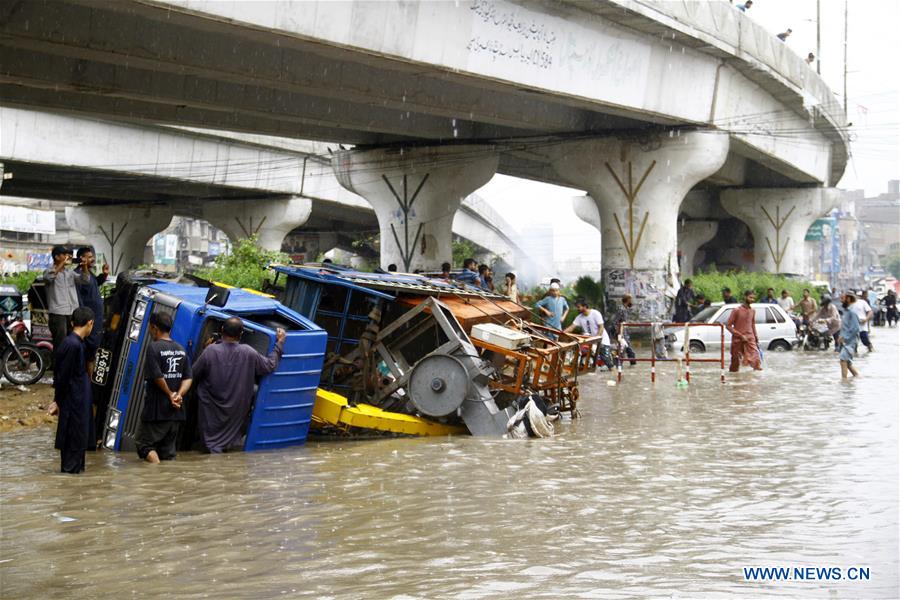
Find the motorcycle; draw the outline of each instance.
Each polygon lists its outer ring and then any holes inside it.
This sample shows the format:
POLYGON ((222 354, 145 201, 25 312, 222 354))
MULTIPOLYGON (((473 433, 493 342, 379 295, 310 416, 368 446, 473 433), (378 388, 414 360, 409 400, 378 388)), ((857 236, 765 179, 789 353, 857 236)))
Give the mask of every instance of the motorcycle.
POLYGON ((828 332, 828 328, 827 324, 821 321, 817 321, 808 325, 803 325, 801 331, 803 336, 801 346, 805 350, 828 350, 833 338, 828 332))
POLYGON ((30 385, 39 381, 44 375, 47 369, 47 365, 41 348, 30 342, 16 340, 9 328, 3 326, 0 338, 0 365, 3 375, 12 383, 18 385, 30 385))

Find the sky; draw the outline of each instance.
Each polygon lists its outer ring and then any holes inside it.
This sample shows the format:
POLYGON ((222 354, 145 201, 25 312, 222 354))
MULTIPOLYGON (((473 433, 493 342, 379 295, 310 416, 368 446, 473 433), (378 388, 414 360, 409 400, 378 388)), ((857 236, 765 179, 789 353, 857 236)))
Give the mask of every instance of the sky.
MULTIPOLYGON (((848 7, 848 118, 851 123, 851 159, 838 187, 845 189, 865 189, 867 197, 887 192, 887 180, 900 178, 900 69, 897 59, 900 54, 900 0, 849 0, 848 7)), ((599 260, 600 236, 596 229, 577 218, 571 207, 571 196, 584 195, 583 191, 497 175, 477 192, 494 206, 512 226, 521 231, 531 223, 552 222, 555 228, 554 251, 557 262, 577 255, 599 260)), ((786 44, 801 56, 816 51, 816 0, 755 0, 747 15, 776 34, 790 27, 793 31, 786 44)), ((820 54, 822 77, 842 101, 844 0, 821 0, 822 49, 820 54)))

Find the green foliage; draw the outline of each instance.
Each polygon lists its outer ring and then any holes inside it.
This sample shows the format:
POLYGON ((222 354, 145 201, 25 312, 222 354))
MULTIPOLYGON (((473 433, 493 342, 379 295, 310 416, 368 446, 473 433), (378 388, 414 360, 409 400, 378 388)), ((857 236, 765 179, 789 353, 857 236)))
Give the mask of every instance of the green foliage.
POLYGON ((900 279, 900 253, 896 253, 886 257, 884 261, 884 267, 890 274, 896 278, 900 279))
POLYGON ((802 298, 802 289, 809 289, 813 297, 817 299, 826 289, 816 289, 808 282, 788 278, 775 274, 755 272, 736 272, 732 271, 724 272, 710 271, 698 274, 690 278, 693 282, 693 286, 696 293, 701 293, 714 302, 722 300, 721 290, 725 286, 731 289, 733 295, 740 300, 744 291, 750 289, 756 293, 758 302, 764 298, 769 287, 774 288, 776 298, 780 297, 781 291, 786 289, 796 303, 802 298))
POLYGON ((604 289, 602 283, 586 275, 577 279, 574 285, 574 292, 576 297, 584 297, 589 303, 591 307, 596 309, 603 313, 605 312, 604 293, 604 289))
POLYGON ((274 279, 274 274, 267 269, 268 265, 275 263, 289 263, 290 259, 285 253, 265 250, 258 246, 256 236, 239 240, 234 246, 231 254, 217 256, 213 267, 199 269, 194 273, 200 277, 238 287, 260 290, 264 288, 264 281, 274 279))
POLYGON ((459 238, 458 238, 452 242, 452 266, 455 268, 461 268, 463 265, 463 261, 467 258, 474 258, 477 252, 477 248, 473 242, 459 238))
POLYGON ((15 285, 18 290, 23 293, 26 293, 34 281, 41 273, 37 271, 27 271, 13 274, 6 276, 0 277, 0 283, 15 285))

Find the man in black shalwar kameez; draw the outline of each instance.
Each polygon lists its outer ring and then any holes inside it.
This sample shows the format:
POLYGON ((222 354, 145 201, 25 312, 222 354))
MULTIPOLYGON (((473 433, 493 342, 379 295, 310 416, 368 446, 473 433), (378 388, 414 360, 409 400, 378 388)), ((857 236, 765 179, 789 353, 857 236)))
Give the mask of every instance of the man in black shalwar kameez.
POLYGON ((239 318, 232 317, 222 325, 222 341, 206 347, 193 366, 193 376, 199 401, 198 406, 199 430, 203 444, 212 453, 220 453, 239 444, 244 433, 253 399, 256 379, 275 371, 281 358, 286 332, 281 328, 276 329, 276 345, 266 358, 250 346, 239 343, 243 330, 243 324, 239 318))
POLYGON ((51 414, 59 414, 55 443, 55 447, 61 451, 61 472, 76 474, 85 471, 85 450, 94 446, 91 387, 86 368, 85 338, 91 333, 94 323, 93 311, 86 307, 79 307, 71 315, 73 330, 55 351, 54 376, 54 402, 50 409, 51 414))

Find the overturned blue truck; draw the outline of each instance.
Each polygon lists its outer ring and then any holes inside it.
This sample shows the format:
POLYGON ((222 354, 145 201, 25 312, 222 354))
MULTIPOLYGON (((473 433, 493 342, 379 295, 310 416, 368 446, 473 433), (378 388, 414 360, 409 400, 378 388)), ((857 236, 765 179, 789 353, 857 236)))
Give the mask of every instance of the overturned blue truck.
MULTIPOLYGON (((207 288, 144 279, 125 286, 119 291, 125 299, 114 317, 117 335, 109 336, 98 352, 93 382, 108 401, 103 424, 102 446, 111 450, 132 450, 145 397, 144 366, 145 353, 150 340, 148 325, 150 315, 156 312, 167 313, 173 317, 172 338, 183 346, 192 360, 196 361, 208 340, 216 336, 225 320, 237 316, 245 323, 241 342, 266 355, 274 345, 276 328, 284 328, 287 334, 282 358, 275 372, 258 380, 255 400, 249 417, 243 449, 249 451, 283 447, 305 443, 308 434, 325 352, 326 334, 322 329, 301 315, 269 297, 243 290, 215 286, 207 288)), ((186 403, 187 421, 180 434, 178 448, 184 450, 198 447, 197 404, 190 397, 186 403)))

